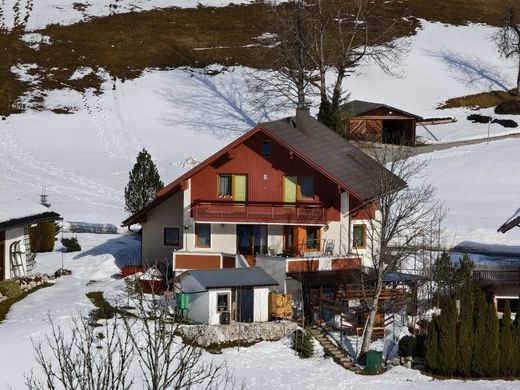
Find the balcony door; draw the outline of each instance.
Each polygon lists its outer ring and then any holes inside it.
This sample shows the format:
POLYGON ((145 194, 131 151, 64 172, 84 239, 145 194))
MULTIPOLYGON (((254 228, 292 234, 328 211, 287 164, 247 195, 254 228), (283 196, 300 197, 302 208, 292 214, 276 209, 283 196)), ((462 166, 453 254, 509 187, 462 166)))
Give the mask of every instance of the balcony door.
POLYGON ((237 225, 237 252, 242 255, 247 256, 254 256, 258 254, 268 254, 267 239, 267 225, 237 225))

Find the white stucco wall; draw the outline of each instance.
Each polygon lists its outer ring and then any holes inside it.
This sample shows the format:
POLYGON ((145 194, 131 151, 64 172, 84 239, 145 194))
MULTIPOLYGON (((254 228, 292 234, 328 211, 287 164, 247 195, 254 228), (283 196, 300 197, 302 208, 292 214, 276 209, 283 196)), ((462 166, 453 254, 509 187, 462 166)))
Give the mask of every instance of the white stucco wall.
POLYGON ((283 249, 283 235, 284 229, 282 225, 268 225, 268 249, 274 248, 276 254, 281 253, 283 249))
POLYGON ((269 289, 266 287, 256 287, 253 292, 254 298, 254 303, 253 322, 267 322, 269 318, 268 311, 268 303, 269 289))
POLYGON ((208 308, 209 302, 209 292, 202 292, 202 293, 189 294, 189 302, 187 315, 189 319, 203 324, 207 324, 209 319, 209 312, 208 308))
POLYGON ((183 191, 176 193, 159 205, 150 211, 147 216, 147 220, 142 226, 142 262, 145 264, 153 264, 165 261, 170 261, 174 250, 178 250, 183 248, 184 237, 183 220, 183 191), (179 228, 179 246, 170 246, 164 245, 164 227, 179 228))
POLYGON ((207 251, 234 254, 236 253, 236 224, 229 224, 211 223, 211 240, 209 248, 196 248, 195 223, 193 222, 187 233, 187 247, 188 251, 197 252, 209 252, 207 251))
POLYGON ((10 279, 16 276, 26 276, 26 258, 25 254, 24 233, 24 227, 17 227, 5 231, 5 243, 4 256, 5 260, 4 269, 4 279, 10 279), (15 274, 15 270, 11 269, 10 258, 10 245, 17 241, 20 241, 20 248, 22 252, 21 258, 22 262, 22 267, 18 267, 19 274, 15 274))

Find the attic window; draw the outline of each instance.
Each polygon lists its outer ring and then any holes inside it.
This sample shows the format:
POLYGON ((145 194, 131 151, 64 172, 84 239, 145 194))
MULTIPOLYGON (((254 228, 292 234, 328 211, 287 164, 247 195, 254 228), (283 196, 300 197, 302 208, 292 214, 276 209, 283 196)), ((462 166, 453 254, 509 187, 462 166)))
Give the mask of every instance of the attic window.
POLYGON ((271 142, 267 140, 263 141, 262 140, 261 149, 261 155, 264 156, 271 156, 271 142))

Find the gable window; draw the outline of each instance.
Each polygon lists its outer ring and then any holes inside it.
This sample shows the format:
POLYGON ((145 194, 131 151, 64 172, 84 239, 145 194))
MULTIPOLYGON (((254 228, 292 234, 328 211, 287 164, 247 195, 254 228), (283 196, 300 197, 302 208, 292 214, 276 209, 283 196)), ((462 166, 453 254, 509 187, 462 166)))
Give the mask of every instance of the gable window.
POLYGON ((219 197, 231 197, 232 195, 232 175, 219 175, 219 189, 218 193, 219 197))
POLYGON ((225 312, 229 311, 229 294, 225 293, 227 294, 217 294, 217 312, 225 312))
POLYGON ((298 199, 306 199, 313 198, 315 193, 314 190, 314 177, 312 176, 299 176, 298 179, 298 199))
POLYGON ((365 229, 366 229, 365 225, 354 225, 353 228, 353 248, 364 248, 366 245, 366 234, 365 229))
POLYGON ((211 246, 211 224, 201 224, 197 223, 195 226, 195 244, 197 248, 210 248, 211 246))
POLYGON ((263 140, 261 146, 261 155, 264 156, 271 156, 271 142, 267 140, 263 140))
POLYGON ((306 228, 306 249, 309 250, 319 250, 319 227, 313 227, 309 226, 307 227, 306 228))
POLYGON ((179 246, 180 244, 180 237, 179 228, 166 227, 164 230, 163 238, 163 242, 165 246, 179 246))

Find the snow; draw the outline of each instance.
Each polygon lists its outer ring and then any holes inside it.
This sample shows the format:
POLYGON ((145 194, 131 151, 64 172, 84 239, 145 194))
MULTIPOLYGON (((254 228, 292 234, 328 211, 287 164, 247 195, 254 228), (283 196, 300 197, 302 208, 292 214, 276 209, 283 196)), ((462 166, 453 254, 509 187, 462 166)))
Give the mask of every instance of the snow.
POLYGON ((18 219, 50 212, 49 208, 46 207, 36 202, 29 201, 22 199, 6 199, 0 198, 0 222, 6 222, 14 219, 18 219))
POLYGON ((0 11, 3 11, 3 20, 0 16, 0 27, 4 26, 8 28, 12 28, 15 21, 15 15, 14 8, 17 4, 20 8, 19 19, 22 20, 28 15, 28 19, 26 25, 26 30, 30 31, 43 28, 48 25, 53 24, 70 24, 85 20, 92 17, 101 16, 105 16, 116 13, 122 13, 142 11, 160 8, 174 7, 185 8, 194 8, 200 5, 221 7, 230 4, 252 3, 254 0, 236 0, 232 1, 220 0, 110 0, 89 0, 84 2, 72 0, 48 0, 40 1, 18 0, 4 0, 0 6, 0 11))

